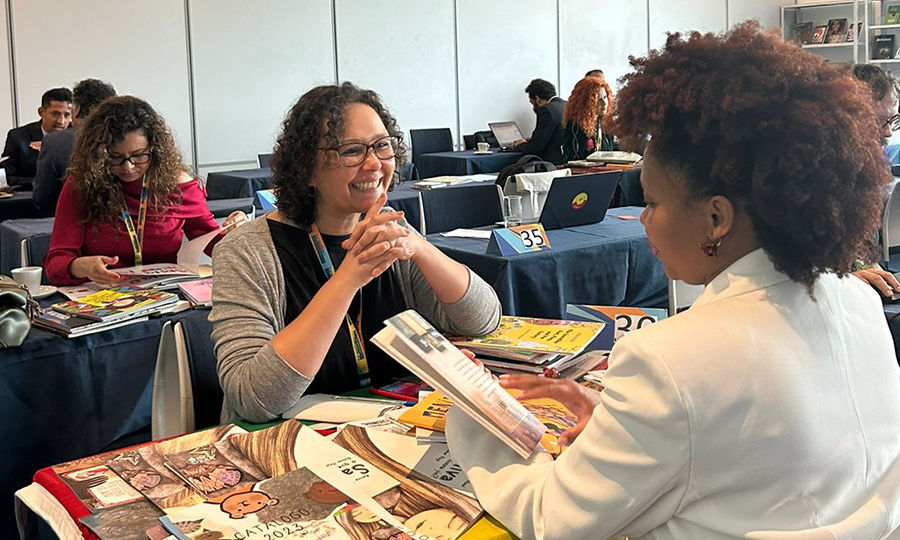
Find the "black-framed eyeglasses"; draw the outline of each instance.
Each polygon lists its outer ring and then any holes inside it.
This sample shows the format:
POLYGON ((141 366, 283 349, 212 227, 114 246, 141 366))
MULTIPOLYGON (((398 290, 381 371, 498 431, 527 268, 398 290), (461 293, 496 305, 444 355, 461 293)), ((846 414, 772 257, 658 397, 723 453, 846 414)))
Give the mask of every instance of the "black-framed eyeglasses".
POLYGON ((142 153, 136 154, 126 157, 121 157, 109 156, 109 162, 111 166, 122 166, 127 161, 131 163, 134 166, 145 164, 149 162, 151 158, 151 153, 147 152, 148 153, 142 153))
POLYGON ((337 147, 319 148, 321 150, 336 152, 340 163, 346 167, 356 166, 364 162, 368 155, 370 148, 377 158, 383 160, 394 158, 399 147, 400 141, 399 137, 391 136, 386 136, 376 140, 372 144, 356 143, 349 143, 338 145, 337 147))
POLYGON ((898 113, 888 118, 880 117, 878 118, 879 124, 882 129, 889 128, 893 132, 900 130, 900 113, 898 113))

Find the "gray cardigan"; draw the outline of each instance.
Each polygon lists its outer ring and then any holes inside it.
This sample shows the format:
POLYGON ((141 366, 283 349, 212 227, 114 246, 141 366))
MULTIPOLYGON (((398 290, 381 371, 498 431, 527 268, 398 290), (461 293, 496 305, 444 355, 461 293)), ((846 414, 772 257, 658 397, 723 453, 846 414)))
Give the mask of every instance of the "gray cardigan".
MULTIPOLYGON (((285 327, 286 294, 283 273, 266 218, 262 217, 233 231, 217 244, 213 253, 214 282, 213 291, 213 306, 209 319, 213 324, 212 338, 218 363, 217 368, 219 380, 225 395, 222 417, 224 422, 239 418, 254 422, 271 421, 293 406, 312 381, 295 370, 272 348, 271 339, 285 327)), ((495 291, 469 269, 469 287, 463 297, 452 305, 441 303, 416 265, 411 261, 397 261, 389 269, 396 274, 406 304, 417 311, 443 331, 461 335, 483 335, 494 330, 499 325, 500 305, 495 291)), ((406 222, 402 223, 414 233, 418 234, 406 222)))

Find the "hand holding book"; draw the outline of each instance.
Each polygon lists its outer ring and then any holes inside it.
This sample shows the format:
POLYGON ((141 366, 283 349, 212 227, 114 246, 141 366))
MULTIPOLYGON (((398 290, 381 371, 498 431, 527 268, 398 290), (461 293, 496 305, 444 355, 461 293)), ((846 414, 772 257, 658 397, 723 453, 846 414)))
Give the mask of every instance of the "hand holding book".
POLYGON ((521 394, 516 396, 520 401, 544 398, 549 398, 559 402, 577 416, 577 423, 559 436, 559 445, 568 447, 583 430, 590 419, 594 409, 600 403, 600 393, 568 379, 551 379, 543 376, 525 375, 502 375, 499 380, 500 386, 508 390, 521 390, 521 394))

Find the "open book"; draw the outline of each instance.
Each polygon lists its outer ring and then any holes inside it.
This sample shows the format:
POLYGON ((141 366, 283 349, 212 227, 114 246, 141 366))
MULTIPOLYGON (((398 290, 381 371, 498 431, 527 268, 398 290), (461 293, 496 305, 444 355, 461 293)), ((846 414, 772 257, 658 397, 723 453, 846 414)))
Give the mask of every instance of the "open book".
POLYGON ((459 407, 523 457, 528 457, 535 449, 547 429, 544 425, 485 372, 445 338, 415 311, 407 310, 385 321, 386 327, 373 336, 371 341, 377 345, 420 378, 450 398, 459 407))

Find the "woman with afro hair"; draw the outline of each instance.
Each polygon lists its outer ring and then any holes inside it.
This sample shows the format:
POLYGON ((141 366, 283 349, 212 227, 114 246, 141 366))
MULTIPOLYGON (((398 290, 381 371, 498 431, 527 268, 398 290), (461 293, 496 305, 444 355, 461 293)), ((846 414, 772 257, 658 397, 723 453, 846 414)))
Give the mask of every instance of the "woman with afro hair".
POLYGON ((648 142, 642 176, 647 205, 641 217, 651 247, 670 277, 706 287, 689 310, 622 337, 612 350, 602 393, 570 382, 525 376, 501 376, 501 385, 525 390, 519 398, 554 397, 568 406, 580 420, 564 437, 572 444, 556 461, 540 451, 525 461, 459 411, 451 410, 447 423, 447 441, 485 509, 521 538, 606 538, 612 536, 661 539, 881 539, 900 527, 900 371, 877 292, 848 273, 878 227, 882 196, 890 178, 882 156, 873 108, 865 87, 839 69, 749 22, 721 35, 670 35, 664 50, 631 61, 634 68, 617 97, 612 125, 626 149, 648 142))

